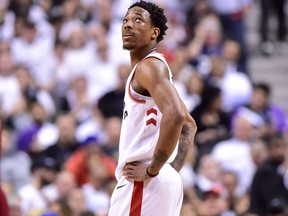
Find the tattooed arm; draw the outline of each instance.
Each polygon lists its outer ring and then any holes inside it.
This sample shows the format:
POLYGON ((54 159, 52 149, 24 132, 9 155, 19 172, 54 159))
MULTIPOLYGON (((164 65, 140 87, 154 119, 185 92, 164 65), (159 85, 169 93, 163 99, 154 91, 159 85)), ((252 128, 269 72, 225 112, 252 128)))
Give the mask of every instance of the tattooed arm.
POLYGON ((189 157, 191 153, 194 142, 195 135, 197 131, 197 126, 194 120, 186 108, 183 102, 182 103, 183 109, 187 110, 186 111, 185 121, 182 127, 181 133, 179 139, 178 150, 177 154, 175 158, 171 163, 172 167, 179 172, 181 169, 185 164, 189 157))

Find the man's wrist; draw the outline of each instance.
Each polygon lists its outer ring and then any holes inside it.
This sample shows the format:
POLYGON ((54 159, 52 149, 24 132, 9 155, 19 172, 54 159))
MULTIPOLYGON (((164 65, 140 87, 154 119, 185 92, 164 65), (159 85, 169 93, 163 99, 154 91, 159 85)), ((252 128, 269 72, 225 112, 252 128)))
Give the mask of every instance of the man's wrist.
POLYGON ((146 169, 146 174, 150 177, 152 178, 157 176, 159 173, 158 171, 156 174, 154 174, 149 172, 150 165, 148 165, 146 169))

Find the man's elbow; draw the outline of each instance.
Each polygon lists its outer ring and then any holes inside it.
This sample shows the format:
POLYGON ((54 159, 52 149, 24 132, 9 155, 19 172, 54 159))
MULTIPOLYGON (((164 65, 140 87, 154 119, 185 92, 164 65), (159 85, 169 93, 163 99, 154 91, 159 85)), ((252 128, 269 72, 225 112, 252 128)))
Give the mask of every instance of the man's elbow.
POLYGON ((170 115, 172 116, 173 120, 174 123, 177 124, 183 124, 185 121, 185 112, 184 112, 181 110, 173 110, 170 115))

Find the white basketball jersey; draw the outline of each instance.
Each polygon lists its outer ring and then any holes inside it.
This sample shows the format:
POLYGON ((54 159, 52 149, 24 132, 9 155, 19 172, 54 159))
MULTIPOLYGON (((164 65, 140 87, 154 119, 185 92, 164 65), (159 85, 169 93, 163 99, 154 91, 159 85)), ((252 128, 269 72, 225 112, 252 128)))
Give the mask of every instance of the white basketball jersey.
MULTIPOLYGON (((159 135, 160 129, 160 123, 162 114, 151 97, 142 95, 134 91, 132 87, 132 81, 138 64, 136 64, 133 69, 127 80, 125 91, 123 116, 122 123, 119 147, 119 154, 118 165, 115 174, 117 179, 119 180, 123 168, 127 162, 138 161, 146 163, 149 163, 152 159, 159 135)), ((173 84, 171 71, 163 55, 159 53, 156 52, 149 54, 143 59, 154 57, 165 63, 168 69, 170 82, 173 84)), ((175 158, 177 151, 177 147, 176 147, 168 162, 171 162, 175 158)))

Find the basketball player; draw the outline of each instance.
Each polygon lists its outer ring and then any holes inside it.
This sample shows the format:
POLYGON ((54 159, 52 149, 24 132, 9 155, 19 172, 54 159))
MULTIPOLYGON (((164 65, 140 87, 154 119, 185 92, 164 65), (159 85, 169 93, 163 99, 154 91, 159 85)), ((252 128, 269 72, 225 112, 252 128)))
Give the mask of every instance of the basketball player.
POLYGON ((118 166, 115 172, 118 182, 111 198, 111 207, 108 216, 179 216, 183 195, 182 182, 178 172, 182 167, 193 143, 196 130, 196 125, 176 91, 172 83, 172 74, 162 54, 156 52, 156 46, 163 38, 167 29, 166 23, 167 19, 161 8, 150 2, 141 1, 130 6, 123 20, 122 31, 123 48, 130 51, 131 64, 133 68, 127 81, 124 100, 124 109, 119 149, 119 157, 118 166))

